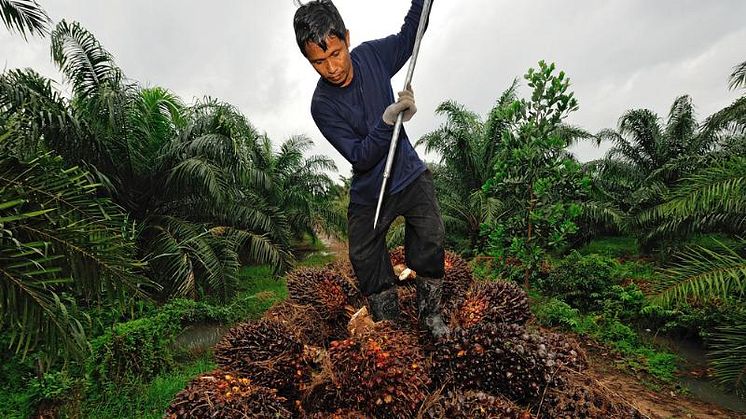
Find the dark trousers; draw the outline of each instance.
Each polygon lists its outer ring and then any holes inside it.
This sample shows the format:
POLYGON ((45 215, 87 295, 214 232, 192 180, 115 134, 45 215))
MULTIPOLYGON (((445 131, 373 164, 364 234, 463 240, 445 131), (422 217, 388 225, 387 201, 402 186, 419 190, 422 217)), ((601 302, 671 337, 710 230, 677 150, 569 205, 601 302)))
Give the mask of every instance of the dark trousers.
POLYGON ((428 169, 403 190, 384 199, 377 227, 373 229, 376 207, 350 203, 348 213, 349 257, 358 280, 361 293, 366 296, 383 291, 395 285, 397 281, 393 271, 386 245, 386 235, 391 224, 399 216, 405 217, 405 242, 406 264, 420 276, 439 278, 444 277, 444 228, 439 206, 435 197, 432 173, 428 169))

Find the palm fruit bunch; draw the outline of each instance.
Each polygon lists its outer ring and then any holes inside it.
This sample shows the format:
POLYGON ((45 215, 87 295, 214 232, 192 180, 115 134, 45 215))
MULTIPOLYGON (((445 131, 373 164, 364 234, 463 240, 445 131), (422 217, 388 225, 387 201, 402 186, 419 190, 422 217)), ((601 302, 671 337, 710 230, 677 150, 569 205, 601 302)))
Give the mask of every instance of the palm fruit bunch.
POLYGON ((495 396, 482 392, 454 390, 447 390, 444 394, 439 392, 432 395, 423 403, 420 417, 424 419, 438 419, 442 418, 457 419, 532 419, 531 413, 504 398, 495 396))
POLYGON ((328 268, 298 268, 287 275, 287 282, 289 297, 292 302, 303 305, 309 305, 316 309, 327 325, 330 334, 328 339, 341 339, 347 336, 346 326, 353 311, 348 309, 362 299, 356 287, 336 271, 328 268))
POLYGON ((328 376, 334 378, 333 383, 327 383, 327 390, 336 392, 336 396, 329 399, 342 404, 337 406, 325 406, 327 410, 333 411, 339 408, 350 408, 359 410, 378 418, 395 418, 414 417, 420 405, 427 395, 430 382, 426 360, 418 344, 416 336, 398 329, 389 322, 384 321, 377 324, 365 333, 343 340, 331 342, 328 351, 328 376))
POLYGON ((549 389, 540 404, 535 405, 536 417, 557 418, 597 419, 642 419, 648 417, 591 378, 578 373, 569 373, 563 386, 549 389))
POLYGON ((311 370, 303 342, 285 324, 269 319, 263 319, 257 322, 240 324, 227 332, 215 347, 214 354, 217 363, 223 370, 232 371, 250 379, 258 385, 277 389, 280 394, 293 402, 300 398, 300 393, 311 379, 311 370))
POLYGON ((316 309, 309 305, 302 305, 286 300, 273 306, 264 314, 264 318, 273 320, 286 326, 289 331, 295 334, 297 338, 307 345, 316 346, 323 346, 330 333, 327 325, 323 320, 316 309))
POLYGON ((548 356, 549 360, 548 365, 551 368, 563 368, 578 372, 585 370, 589 366, 585 352, 581 348, 579 343, 573 338, 563 334, 550 332, 542 333, 542 338, 545 346, 548 350, 548 356))
POLYGON ((287 285, 290 298, 294 303, 313 306, 324 319, 333 319, 344 313, 346 307, 357 292, 354 286, 333 269, 327 268, 298 268, 287 275, 287 285))
POLYGON ((469 289, 463 302, 456 313, 458 324, 463 327, 470 327, 481 322, 525 324, 531 316, 527 294, 520 286, 513 282, 503 281, 477 282, 469 289))
POLYGON ((331 413, 327 412, 317 412, 313 414, 304 416, 304 418, 309 419, 369 419, 369 416, 361 412, 356 410, 346 409, 340 409, 336 411, 331 413))
POLYGON ((455 252, 445 251, 445 273, 442 300, 445 313, 452 313, 461 303, 465 297, 465 295, 474 282, 473 274, 471 268, 466 261, 455 252))
POLYGON ((554 374, 562 365, 550 359, 556 358, 538 334, 529 333, 520 325, 501 323, 478 323, 471 328, 455 328, 448 339, 437 343, 433 355, 433 375, 437 382, 457 387, 499 393, 515 401, 527 401, 538 396, 552 380, 554 374))
POLYGON ((339 260, 326 265, 326 268, 335 272, 340 275, 343 280, 348 284, 347 286, 352 289, 352 292, 348 294, 350 304, 355 307, 359 307, 365 304, 358 288, 358 280, 350 261, 343 259, 344 260, 339 260))
POLYGON ((248 378, 242 378, 219 370, 201 376, 190 382, 186 388, 175 396, 171 404, 167 409, 164 417, 168 419, 207 418, 229 419, 250 417, 255 418, 282 418, 291 417, 292 413, 287 408, 287 400, 277 394, 276 390, 256 385, 248 378))
POLYGON ((401 314, 402 324, 406 325, 409 330, 416 331, 418 330, 418 315, 416 299, 416 289, 414 285, 410 284, 402 285, 397 287, 397 291, 401 314))

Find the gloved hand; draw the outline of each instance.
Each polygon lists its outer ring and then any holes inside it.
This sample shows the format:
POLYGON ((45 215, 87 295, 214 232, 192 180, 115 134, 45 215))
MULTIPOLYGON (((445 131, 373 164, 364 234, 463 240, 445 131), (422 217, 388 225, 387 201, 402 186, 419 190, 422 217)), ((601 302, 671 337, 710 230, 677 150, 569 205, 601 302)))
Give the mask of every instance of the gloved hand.
POLYGON ((385 110, 382 117, 383 121, 388 125, 393 126, 396 122, 399 113, 404 112, 403 121, 406 122, 410 120, 417 111, 414 98, 414 93, 409 85, 407 89, 398 93, 399 99, 394 103, 388 106, 385 110))

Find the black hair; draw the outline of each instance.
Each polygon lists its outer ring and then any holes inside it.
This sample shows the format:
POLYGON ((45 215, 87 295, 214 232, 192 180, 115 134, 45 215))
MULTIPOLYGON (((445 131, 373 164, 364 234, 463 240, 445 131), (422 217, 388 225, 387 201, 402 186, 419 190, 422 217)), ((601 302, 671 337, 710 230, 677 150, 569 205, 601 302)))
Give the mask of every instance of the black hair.
POLYGON ((315 0, 302 4, 298 0, 297 2, 300 6, 295 14, 293 24, 296 36, 297 44, 304 56, 306 56, 305 47, 308 42, 312 42, 318 45, 322 50, 326 51, 327 47, 325 40, 327 36, 333 35, 345 43, 347 30, 343 20, 338 11, 331 0, 315 0))

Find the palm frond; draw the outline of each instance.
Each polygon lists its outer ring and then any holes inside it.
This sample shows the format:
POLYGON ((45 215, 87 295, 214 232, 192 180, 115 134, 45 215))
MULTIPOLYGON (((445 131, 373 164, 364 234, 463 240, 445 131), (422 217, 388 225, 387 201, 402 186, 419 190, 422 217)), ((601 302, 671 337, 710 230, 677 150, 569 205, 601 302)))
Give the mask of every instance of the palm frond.
POLYGON ((0 114, 7 120, 8 128, 12 124, 13 128, 9 130, 9 140, 3 146, 24 160, 31 160, 37 153, 50 149, 54 149, 64 156, 69 154, 79 139, 79 122, 75 119, 61 95, 53 86, 53 82, 30 69, 10 70, 0 76, 0 114))
POLYGON ((121 209, 106 199, 96 197, 96 184, 89 181, 87 173, 77 168, 63 169, 61 158, 43 155, 28 163, 23 163, 7 156, 0 157, 0 209, 0 268, 3 278, 0 282, 0 309, 4 320, 18 328, 13 340, 24 353, 37 345, 65 345, 73 355, 85 352, 85 334, 74 312, 77 301, 93 304, 99 301, 116 301, 125 295, 146 296, 146 289, 152 288, 152 284, 137 274, 143 267, 134 257, 134 246, 128 220, 121 209))
POLYGON ((714 249, 707 248, 700 246, 691 247, 679 254, 677 262, 662 272, 666 278, 659 293, 655 296, 654 301, 663 306, 667 306, 690 299, 733 298, 739 295, 746 295, 746 259, 738 252, 743 252, 746 241, 741 240, 740 245, 741 249, 737 250, 721 243, 714 249))
POLYGON ((93 35, 77 22, 68 23, 63 19, 56 27, 52 33, 52 58, 63 73, 72 83, 75 93, 81 97, 87 98, 94 94, 103 85, 117 86, 122 80, 121 70, 117 67, 111 54, 105 50, 93 35))
POLYGON ((709 340, 713 348, 708 354, 709 364, 713 366, 715 376, 721 384, 742 396, 746 395, 746 318, 741 317, 735 321, 733 325, 718 327, 709 340))
POLYGON ((8 30, 17 31, 23 38, 27 40, 27 35, 35 35, 44 36, 48 34, 51 20, 47 14, 36 0, 0 0, 0 16, 8 30))
POLYGON ((729 86, 732 90, 741 87, 746 87, 746 60, 744 62, 734 67, 734 69, 729 79, 729 86))
POLYGON ((685 233, 696 231, 710 231, 739 232, 746 228, 746 157, 734 157, 724 162, 715 164, 683 179, 679 187, 675 189, 667 201, 639 214, 637 221, 638 225, 655 228, 649 235, 685 233))

